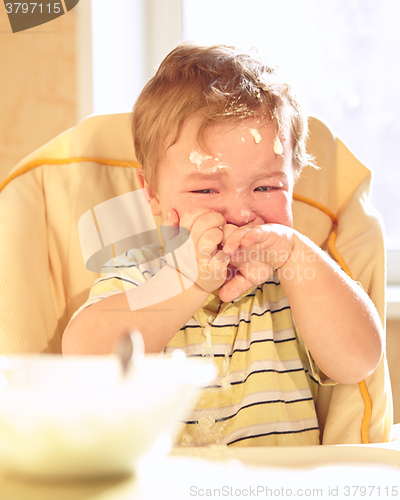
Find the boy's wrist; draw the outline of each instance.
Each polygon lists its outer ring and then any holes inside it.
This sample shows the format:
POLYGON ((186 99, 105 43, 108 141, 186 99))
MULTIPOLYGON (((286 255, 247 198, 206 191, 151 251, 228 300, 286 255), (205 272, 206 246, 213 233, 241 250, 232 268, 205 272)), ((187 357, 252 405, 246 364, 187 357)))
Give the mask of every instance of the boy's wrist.
POLYGON ((275 269, 277 275, 282 282, 288 279, 292 280, 295 277, 297 277, 296 281, 300 281, 302 279, 298 272, 301 270, 305 273, 307 268, 313 268, 312 263, 316 261, 316 248, 320 250, 309 238, 295 230, 293 230, 293 244, 292 249, 288 258, 278 269, 275 269))

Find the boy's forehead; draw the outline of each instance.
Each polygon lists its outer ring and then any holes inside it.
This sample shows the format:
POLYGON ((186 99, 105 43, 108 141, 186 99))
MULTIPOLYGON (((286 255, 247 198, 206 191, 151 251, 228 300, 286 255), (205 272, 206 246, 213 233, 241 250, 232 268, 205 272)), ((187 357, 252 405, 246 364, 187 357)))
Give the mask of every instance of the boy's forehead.
MULTIPOLYGON (((237 118, 224 120, 207 124, 203 131, 204 146, 207 148, 209 146, 218 147, 218 143, 223 143, 229 137, 235 137, 240 141, 244 142, 253 140, 257 143, 261 140, 266 129, 271 129, 275 129, 275 124, 267 112, 261 112, 251 117, 237 118)), ((204 153, 211 153, 200 146, 199 135, 204 119, 204 114, 197 114, 186 119, 181 126, 178 135, 177 140, 167 148, 165 155, 166 159, 175 157, 183 154, 187 156, 188 151, 197 150, 204 153)), ((213 154, 217 155, 219 151, 212 151, 213 154)), ((270 130, 270 133, 275 134, 270 130)))
POLYGON ((282 157, 282 162, 275 163, 280 156, 274 153, 274 144, 278 136, 278 131, 272 119, 264 114, 245 119, 228 120, 212 124, 205 129, 204 140, 204 147, 200 146, 198 139, 199 130, 203 121, 203 117, 197 115, 186 120, 181 127, 177 140, 169 147, 158 165, 158 173, 163 176, 175 171, 178 176, 187 176, 193 173, 200 173, 206 177, 227 175, 226 169, 231 169, 233 165, 245 165, 248 161, 257 166, 259 175, 267 175, 277 177, 283 177, 293 170, 292 160, 291 141, 286 141, 284 129, 279 131, 279 136, 286 147, 282 157))

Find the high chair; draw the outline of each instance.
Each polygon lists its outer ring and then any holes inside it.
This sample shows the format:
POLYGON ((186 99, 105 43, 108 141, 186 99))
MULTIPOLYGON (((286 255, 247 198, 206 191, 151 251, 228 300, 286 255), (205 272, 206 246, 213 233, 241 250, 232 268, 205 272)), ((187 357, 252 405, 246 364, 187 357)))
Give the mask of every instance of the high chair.
MULTIPOLYGON (((138 189, 135 170, 137 166, 130 133, 129 113, 91 116, 34 152, 18 164, 0 186, 0 252, 2 263, 0 275, 1 318, 0 325, 0 352, 5 354, 16 353, 61 353, 61 335, 73 313, 86 301, 90 288, 99 274, 86 269, 79 241, 78 222, 82 215, 104 201, 138 189)), ((327 251, 352 278, 358 282, 371 297, 385 326, 385 251, 380 218, 370 204, 369 194, 371 174, 321 120, 311 118, 308 151, 314 156, 319 169, 307 167, 296 184, 293 204, 294 227, 327 251)), ((391 439, 392 419, 391 389, 385 355, 375 372, 360 384, 319 387, 317 411, 324 444, 350 444, 387 442, 391 439)))

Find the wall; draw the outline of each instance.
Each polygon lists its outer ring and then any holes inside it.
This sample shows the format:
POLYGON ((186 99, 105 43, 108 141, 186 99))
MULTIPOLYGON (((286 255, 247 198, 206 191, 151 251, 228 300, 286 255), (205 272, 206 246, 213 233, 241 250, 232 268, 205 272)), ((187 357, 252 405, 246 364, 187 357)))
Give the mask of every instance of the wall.
POLYGON ((73 10, 53 21, 20 33, 12 33, 3 1, 0 6, 0 181, 4 179, 14 165, 25 156, 63 131, 76 123, 76 53, 75 42, 76 14, 73 10))

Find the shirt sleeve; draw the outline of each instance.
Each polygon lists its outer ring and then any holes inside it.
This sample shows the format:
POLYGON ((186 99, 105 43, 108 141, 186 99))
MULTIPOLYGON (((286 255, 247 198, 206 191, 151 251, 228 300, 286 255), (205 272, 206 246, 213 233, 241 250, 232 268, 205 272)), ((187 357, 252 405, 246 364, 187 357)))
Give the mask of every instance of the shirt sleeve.
POLYGON ((162 255, 160 246, 156 245, 151 245, 136 249, 132 249, 125 253, 112 259, 105 263, 101 271, 101 276, 94 283, 89 293, 88 299, 73 315, 71 320, 80 312, 91 305, 107 297, 127 291, 140 285, 151 278, 163 267, 167 264, 165 259, 162 255))

